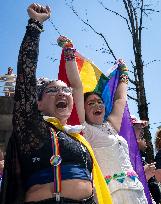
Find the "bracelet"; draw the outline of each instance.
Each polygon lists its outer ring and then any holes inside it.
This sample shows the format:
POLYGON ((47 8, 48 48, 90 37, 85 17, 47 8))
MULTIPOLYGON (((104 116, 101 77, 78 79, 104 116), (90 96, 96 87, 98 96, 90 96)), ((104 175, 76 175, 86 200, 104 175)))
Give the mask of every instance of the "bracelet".
POLYGON ((65 61, 74 61, 76 56, 75 55, 76 49, 72 48, 70 48, 66 47, 65 49, 64 47, 64 57, 65 61))
POLYGON ((72 41, 66 37, 64 36, 59 36, 59 38, 57 40, 58 45, 63 48, 68 48, 66 47, 71 48, 73 47, 72 41))
POLYGON ((119 78, 120 83, 121 82, 125 82, 124 83, 128 84, 128 74, 122 73, 119 78))
POLYGON ((40 29, 43 29, 43 24, 38 21, 38 20, 30 18, 28 21, 28 25, 32 24, 36 24, 40 29))
POLYGON ((124 82, 124 83, 128 84, 128 78, 129 80, 128 73, 128 67, 124 64, 119 64, 120 75, 119 78, 120 82, 124 82))
POLYGON ((37 29, 39 32, 43 32, 44 30, 43 31, 43 26, 38 20, 30 18, 28 21, 28 27, 32 27, 37 29))
POLYGON ((124 64, 121 64, 120 63, 119 68, 121 72, 128 71, 128 67, 124 64))
POLYGON ((43 32, 44 30, 40 28, 38 28, 40 27, 35 24, 29 24, 28 27, 32 27, 37 29, 38 31, 43 32))

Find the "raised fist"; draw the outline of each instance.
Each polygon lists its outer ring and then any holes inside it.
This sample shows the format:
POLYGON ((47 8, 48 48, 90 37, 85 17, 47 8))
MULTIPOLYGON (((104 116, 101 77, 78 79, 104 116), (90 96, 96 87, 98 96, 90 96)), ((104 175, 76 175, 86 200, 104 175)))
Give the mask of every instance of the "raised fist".
POLYGON ((37 20, 41 23, 42 23, 49 18, 50 18, 51 12, 50 8, 47 6, 45 6, 45 7, 35 3, 34 3, 30 5, 27 10, 28 12, 29 17, 33 19, 37 20))
POLYGON ((73 46, 72 41, 68 38, 65 36, 59 36, 59 38, 57 40, 58 45, 63 48, 72 48, 73 46))

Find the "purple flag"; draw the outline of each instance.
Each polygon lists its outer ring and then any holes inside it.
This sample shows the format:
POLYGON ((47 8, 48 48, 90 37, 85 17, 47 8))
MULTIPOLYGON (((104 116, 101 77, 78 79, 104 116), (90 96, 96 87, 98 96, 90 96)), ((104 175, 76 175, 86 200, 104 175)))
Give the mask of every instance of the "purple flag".
MULTIPOLYGON (((142 183, 143 184, 145 193, 149 204, 152 204, 152 201, 148 186, 147 180, 146 179, 142 162, 139 148, 138 147, 138 146, 135 134, 130 118, 130 113, 128 108, 128 104, 126 104, 123 116, 122 121, 120 132, 119 134, 125 138, 128 144, 129 148, 130 159, 134 169, 138 175, 139 177, 139 179, 142 183)), ((113 104, 113 100, 114 96, 118 83, 119 75, 119 71, 117 70, 114 74, 112 78, 109 80, 108 85, 110 90, 111 96, 111 104, 113 104)), ((112 106, 111 109, 112 111, 112 106)))

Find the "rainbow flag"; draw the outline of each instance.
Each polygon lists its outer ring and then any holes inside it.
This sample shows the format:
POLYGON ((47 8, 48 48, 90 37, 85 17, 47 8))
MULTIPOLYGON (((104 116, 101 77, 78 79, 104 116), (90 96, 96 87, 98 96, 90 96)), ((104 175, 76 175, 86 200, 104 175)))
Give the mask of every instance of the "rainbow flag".
MULTIPOLYGON (((84 92, 95 91, 101 95, 104 101, 106 109, 105 118, 106 119, 110 113, 112 109, 114 97, 115 92, 118 84, 119 78, 119 64, 116 64, 108 70, 107 76, 106 76, 91 62, 82 56, 77 52, 76 53, 76 59, 83 87, 84 92)), ((151 196, 150 195, 149 190, 145 176, 143 167, 140 154, 137 143, 135 134, 131 123, 129 109, 128 110, 128 105, 126 104, 123 116, 122 121, 120 132, 119 134, 125 138, 128 144, 129 148, 130 159, 134 169, 137 173, 141 182, 143 183, 144 189, 148 202, 148 204, 152 204, 151 196)), ((60 64, 59 69, 58 79, 59 79, 65 82, 70 86, 66 73, 65 68, 64 53, 62 52, 60 64)), ((69 124, 74 125, 79 124, 79 120, 77 114, 75 106, 74 107, 71 116, 68 122, 69 124)))
MULTIPOLYGON (((117 82, 116 77, 117 79, 119 75, 119 71, 117 70, 118 64, 117 64, 112 67, 111 68, 109 72, 108 77, 103 74, 96 66, 77 52, 76 53, 76 59, 80 75, 81 80, 83 85, 83 90, 84 94, 86 92, 95 91, 101 95, 104 100, 106 107, 106 111, 105 118, 108 116, 112 109, 112 105, 113 99, 112 94, 113 96, 116 89, 116 86, 112 86, 114 87, 108 85, 108 82, 111 83, 111 79, 117 82)), ((58 79, 59 79, 65 82, 70 86, 66 73, 65 68, 64 53, 62 52, 60 64, 59 68, 58 79)), ((79 124, 79 122, 76 110, 74 105, 74 107, 71 116, 68 122, 68 123, 72 125, 79 124)))

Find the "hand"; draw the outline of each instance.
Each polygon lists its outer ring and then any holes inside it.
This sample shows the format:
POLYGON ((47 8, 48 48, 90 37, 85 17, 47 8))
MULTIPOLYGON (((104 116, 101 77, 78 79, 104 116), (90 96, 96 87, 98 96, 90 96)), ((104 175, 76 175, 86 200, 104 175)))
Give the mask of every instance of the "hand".
POLYGON ((125 65, 126 64, 124 60, 122 59, 118 59, 116 62, 116 64, 125 65))
POLYGON ((57 40, 58 45, 63 48, 72 48, 73 46, 72 41, 68 38, 65 36, 59 36, 59 38, 57 40))
POLYGON ((50 8, 48 6, 44 7, 38 4, 37 4, 34 3, 30 5, 27 10, 28 12, 29 17, 38 21, 41 23, 42 23, 48 19, 49 17, 50 19, 51 12, 50 8))
POLYGON ((127 76, 128 68, 126 65, 125 61, 122 59, 118 59, 116 62, 117 65, 118 63, 119 69, 122 73, 120 74, 125 74, 125 71, 127 76))
POLYGON ((150 163, 152 164, 147 164, 144 166, 144 170, 146 177, 147 181, 152 177, 155 175, 155 169, 156 171, 155 163, 150 163))

